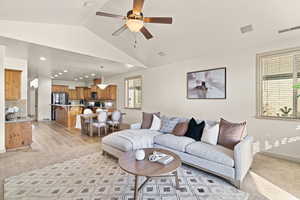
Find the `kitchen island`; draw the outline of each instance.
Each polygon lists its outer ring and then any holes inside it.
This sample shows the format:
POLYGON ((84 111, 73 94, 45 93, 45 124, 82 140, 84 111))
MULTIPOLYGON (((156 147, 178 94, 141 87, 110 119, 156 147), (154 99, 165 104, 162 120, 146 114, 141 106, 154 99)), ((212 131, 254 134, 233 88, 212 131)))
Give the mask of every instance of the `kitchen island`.
POLYGON ((68 105, 52 104, 51 106, 53 107, 55 115, 55 121, 60 124, 64 126, 69 129, 75 128, 76 120, 76 116, 82 113, 83 108, 84 110, 84 105, 78 104, 80 105, 68 105))

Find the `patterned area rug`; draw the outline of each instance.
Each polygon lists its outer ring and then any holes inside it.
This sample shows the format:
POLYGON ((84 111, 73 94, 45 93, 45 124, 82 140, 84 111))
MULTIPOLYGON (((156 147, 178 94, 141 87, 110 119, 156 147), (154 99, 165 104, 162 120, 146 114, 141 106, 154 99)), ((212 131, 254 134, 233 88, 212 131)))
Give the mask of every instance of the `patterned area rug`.
MULTIPOLYGON (((4 185, 4 196, 5 200, 132 200, 133 196, 134 176, 127 174, 119 168, 115 159, 103 156, 99 153, 95 153, 80 158, 53 165, 42 169, 36 170, 6 179, 4 185)), ((174 188, 175 182, 174 178, 159 178, 153 179, 146 184, 140 194, 140 200, 244 200, 248 199, 248 194, 237 189, 223 180, 196 169, 186 166, 182 166, 178 171, 180 183, 180 190, 174 188)), ((143 181, 141 177, 140 182, 143 181)))

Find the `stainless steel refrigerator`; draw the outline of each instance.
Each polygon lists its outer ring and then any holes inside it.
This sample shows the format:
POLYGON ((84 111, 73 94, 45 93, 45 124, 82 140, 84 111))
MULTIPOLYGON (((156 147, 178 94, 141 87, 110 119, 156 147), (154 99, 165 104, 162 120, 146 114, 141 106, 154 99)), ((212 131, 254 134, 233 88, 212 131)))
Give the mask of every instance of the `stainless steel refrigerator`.
MULTIPOLYGON (((67 93, 59 92, 57 93, 52 93, 52 98, 51 103, 54 104, 67 105, 68 103, 68 95, 67 93)), ((51 110, 51 119, 54 120, 55 120, 55 109, 53 105, 51 108, 52 112, 51 110)))

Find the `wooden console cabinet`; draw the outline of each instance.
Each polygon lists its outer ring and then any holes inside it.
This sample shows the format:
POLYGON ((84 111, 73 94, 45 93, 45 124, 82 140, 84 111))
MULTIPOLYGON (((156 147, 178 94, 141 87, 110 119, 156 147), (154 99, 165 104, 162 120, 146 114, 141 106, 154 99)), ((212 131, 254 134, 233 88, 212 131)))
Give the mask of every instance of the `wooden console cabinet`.
POLYGON ((18 148, 31 145, 32 143, 32 122, 30 121, 25 121, 23 122, 9 122, 5 123, 5 143, 6 149, 11 149, 18 148))

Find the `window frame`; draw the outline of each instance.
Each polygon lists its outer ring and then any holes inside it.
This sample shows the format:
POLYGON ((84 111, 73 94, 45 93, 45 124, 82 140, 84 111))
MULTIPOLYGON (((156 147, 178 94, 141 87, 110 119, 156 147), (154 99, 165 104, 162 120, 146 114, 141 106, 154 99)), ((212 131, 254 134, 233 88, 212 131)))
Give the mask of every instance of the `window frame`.
POLYGON ((139 76, 134 76, 125 78, 124 80, 124 84, 125 88, 124 86, 125 91, 124 92, 125 96, 124 101, 124 109, 138 110, 142 110, 143 100, 143 76, 141 75, 137 75, 139 76), (129 94, 129 90, 127 86, 126 82, 130 80, 134 80, 135 79, 140 79, 141 81, 141 106, 139 107, 133 107, 135 108, 128 107, 128 100, 129 94))
MULTIPOLYGON (((300 56, 300 47, 296 47, 294 48, 290 48, 286 49, 267 52, 257 54, 256 57, 256 118, 261 119, 279 120, 290 121, 300 121, 300 117, 286 117, 278 116, 280 117, 270 116, 264 116, 262 113, 263 98, 262 79, 262 74, 263 66, 262 64, 263 58, 268 57, 272 57, 288 55, 293 53, 294 54, 299 54, 300 56)), ((297 100, 297 89, 293 87, 293 110, 297 110, 298 103, 297 100)), ((293 67, 293 76, 292 74, 293 81, 293 85, 297 84, 297 72, 295 73, 296 64, 295 63, 295 59, 292 61, 294 62, 293 67)))

